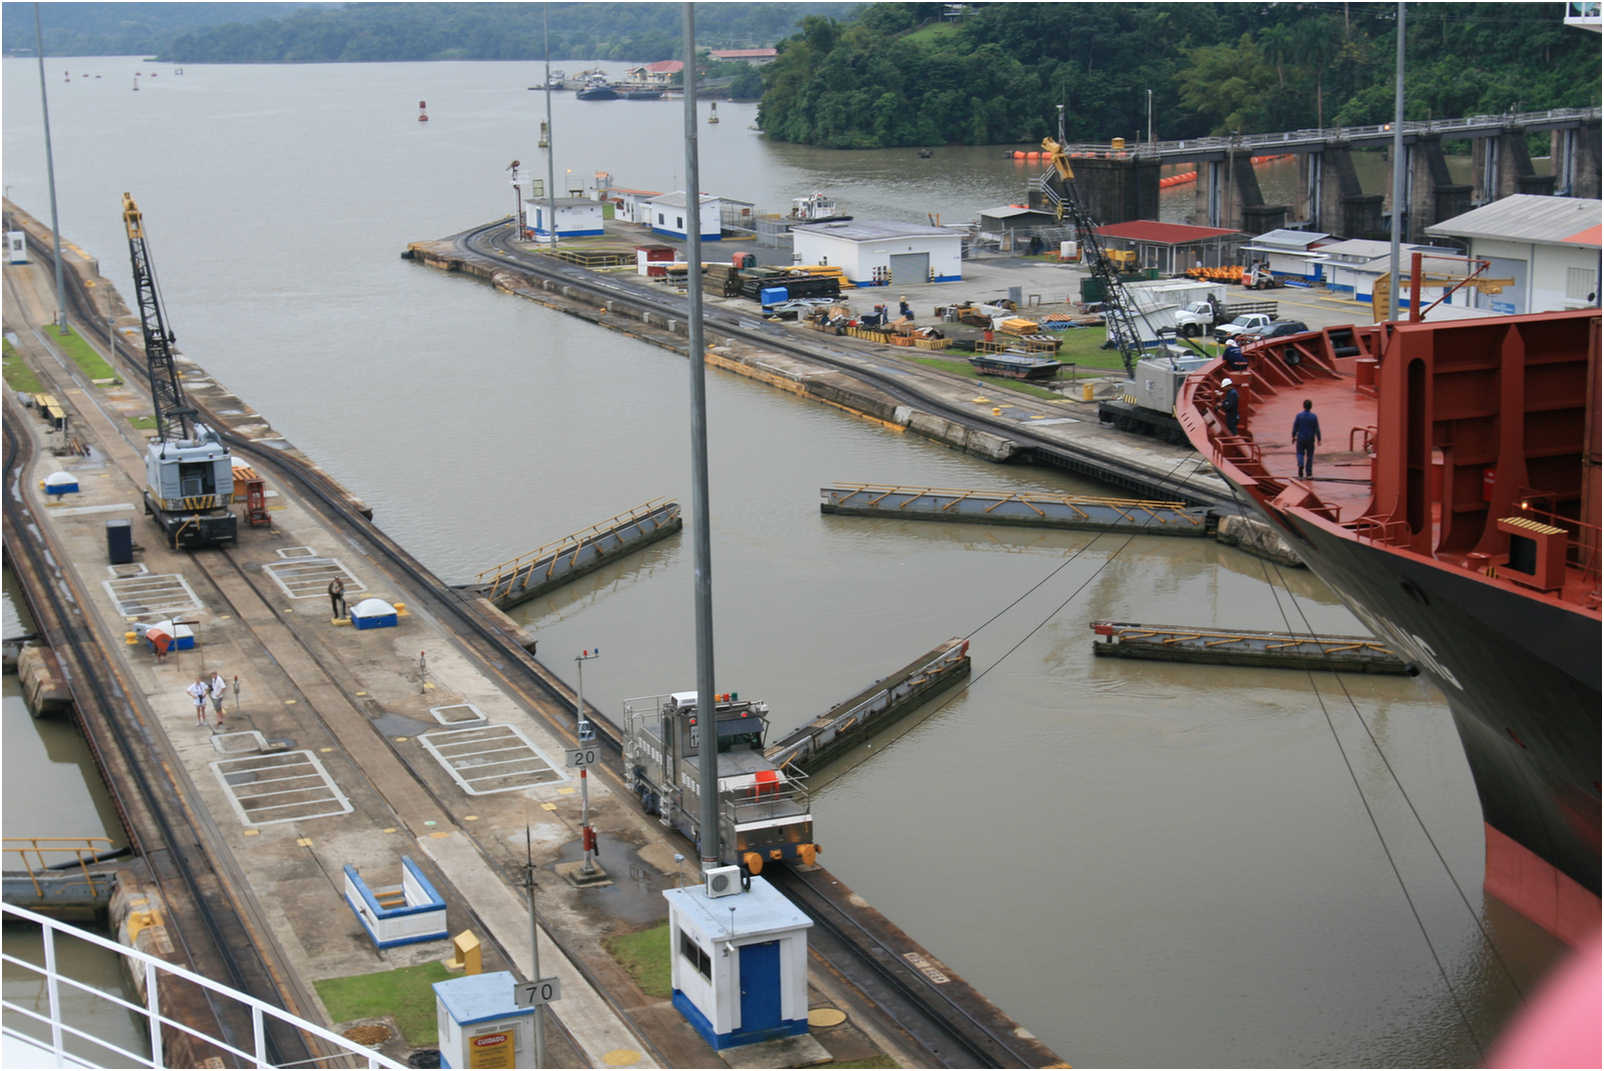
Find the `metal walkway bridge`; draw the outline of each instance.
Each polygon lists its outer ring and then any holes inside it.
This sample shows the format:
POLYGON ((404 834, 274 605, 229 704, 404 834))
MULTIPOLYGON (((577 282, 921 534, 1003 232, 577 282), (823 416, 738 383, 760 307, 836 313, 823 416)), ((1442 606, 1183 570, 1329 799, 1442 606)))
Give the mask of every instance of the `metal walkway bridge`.
POLYGON ((469 587, 503 610, 538 596, 633 551, 681 530, 683 524, 679 504, 659 497, 481 572, 469 587))
POLYGON ((1033 526, 1092 531, 1125 531, 1162 535, 1203 536, 1213 532, 1211 510, 1180 502, 1096 497, 1083 495, 954 489, 859 483, 841 483, 820 489, 821 513, 926 520, 1033 526))
MULTIPOLYGON (((1071 156, 1116 159, 1158 160, 1167 164, 1245 153, 1260 155, 1328 144, 1370 145, 1390 143, 1394 134, 1392 123, 1330 128, 1309 128, 1277 133, 1209 137, 1130 144, 1123 150, 1111 150, 1107 143, 1068 145, 1071 156)), ((1409 142, 1425 135, 1449 139, 1493 136, 1509 129, 1543 130, 1600 122, 1604 109, 1592 108, 1559 108, 1542 111, 1404 122, 1403 137, 1409 142)))
POLYGON ((1166 661, 1379 674, 1409 674, 1409 666, 1386 646, 1367 636, 1297 634, 1268 631, 1095 621, 1089 626, 1098 638, 1093 645, 1096 656, 1166 661))

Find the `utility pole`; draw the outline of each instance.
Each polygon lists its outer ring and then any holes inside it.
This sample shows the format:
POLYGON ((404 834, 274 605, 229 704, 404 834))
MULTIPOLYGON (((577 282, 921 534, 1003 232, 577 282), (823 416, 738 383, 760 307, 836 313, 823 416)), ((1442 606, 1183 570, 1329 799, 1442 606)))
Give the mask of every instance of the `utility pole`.
MULTIPOLYGON (((579 743, 582 747, 594 740, 595 734, 591 723, 586 716, 583 698, 583 666, 585 662, 599 657, 599 649, 585 650, 575 660, 578 673, 577 698, 577 717, 576 726, 579 743)), ((595 874, 595 838, 588 821, 588 767, 581 766, 580 773, 582 800, 582 818, 583 874, 588 875, 595 874)))
POLYGON ((547 139, 550 144, 547 150, 548 170, 548 180, 547 184, 550 243, 554 251, 557 244, 557 227, 554 170, 554 127, 552 121, 549 20, 549 2, 543 5, 543 23, 545 39, 544 49, 545 55, 545 90, 547 117, 547 139))
MULTIPOLYGON (((530 830, 526 824, 526 848, 525 887, 528 898, 531 939, 532 964, 531 981, 539 982, 541 978, 538 941, 539 933, 535 895, 534 865, 532 858, 532 847, 530 830)), ((544 1006, 536 1006, 533 1016, 534 1034, 534 1068, 544 1068, 544 1039, 543 1030, 544 1006)))
POLYGON ((699 849, 703 871, 717 867, 719 856, 717 737, 712 614, 712 590, 708 485, 707 422, 703 328, 698 141, 697 137, 697 81, 694 18, 694 3, 683 3, 683 26, 685 62, 684 127, 686 169, 688 293, 688 361, 690 368, 694 577, 697 703, 696 710, 701 725, 698 772, 700 806, 699 849))
POLYGON ((1147 102, 1147 141, 1150 145, 1154 142, 1152 119, 1152 102, 1153 92, 1150 88, 1146 90, 1147 102))
POLYGON ((36 49, 38 60, 47 164, 47 174, 49 183, 54 255, 54 277, 57 312, 58 335, 66 335, 69 329, 63 297, 63 272, 57 202, 53 165, 53 155, 45 78, 44 53, 38 0, 34 4, 34 16, 36 35, 36 49))
POLYGON ((1400 273, 1401 267, 1401 221, 1403 212, 1405 169, 1403 141, 1405 45, 1405 3, 1399 0, 1397 7, 1397 34, 1395 68, 1395 102, 1392 147, 1392 210, 1390 224, 1390 316, 1395 320, 1399 318, 1400 273))

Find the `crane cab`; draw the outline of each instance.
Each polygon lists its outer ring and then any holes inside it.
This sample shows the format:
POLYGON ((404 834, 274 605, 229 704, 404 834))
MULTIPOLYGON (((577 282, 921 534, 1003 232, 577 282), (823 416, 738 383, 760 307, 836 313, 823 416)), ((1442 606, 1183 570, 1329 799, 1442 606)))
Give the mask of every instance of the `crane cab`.
POLYGON ((228 449, 205 425, 197 425, 195 440, 153 440, 147 446, 145 507, 161 526, 173 547, 209 546, 236 540, 237 519, 229 508, 233 490, 232 460, 228 449))

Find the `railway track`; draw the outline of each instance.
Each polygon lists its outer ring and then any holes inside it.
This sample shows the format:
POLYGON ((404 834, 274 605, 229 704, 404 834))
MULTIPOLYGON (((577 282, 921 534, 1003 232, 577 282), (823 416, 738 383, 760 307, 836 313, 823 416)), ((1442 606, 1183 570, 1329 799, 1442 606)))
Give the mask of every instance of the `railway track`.
MULTIPOLYGON (((1019 444, 1026 459, 1141 493, 1145 498, 1184 499, 1190 504, 1236 513, 1238 508, 1227 492, 1216 493, 1194 486, 1177 486, 1173 477, 1148 479, 1136 473, 1119 471, 1071 446, 1034 433, 1027 424, 994 419, 981 412, 949 404, 910 385, 906 378, 867 368, 864 354, 834 348, 822 335, 804 345, 786 329, 716 307, 704 307, 704 322, 721 336, 832 368, 872 385, 896 400, 964 426, 974 427, 1019 444)), ((612 278, 604 278, 562 262, 534 263, 507 247, 512 225, 497 221, 466 231, 454 238, 459 249, 507 267, 585 290, 613 307, 624 306, 664 318, 686 319, 689 301, 612 278)))
POLYGON ((772 884, 810 918, 809 951, 819 956, 836 974, 866 996, 887 1020, 882 1026, 901 1033, 915 1049, 929 1056, 931 1066, 1014 1068, 1039 1066, 1040 1050, 1031 1051, 972 1011, 965 1001, 948 995, 937 982, 822 891, 817 873, 781 868, 774 873, 765 872, 772 884))
MULTIPOLYGON (((775 883, 796 893, 795 899, 825 937, 814 951, 833 973, 856 989, 886 1025, 931 1066, 1037 1067, 1045 1048, 1029 1055, 934 986, 883 941, 821 895, 799 873, 780 870, 775 883)), ((458 640, 538 717, 565 739, 575 739, 572 693, 476 606, 473 597, 444 583, 350 505, 347 493, 323 472, 284 452, 253 449, 253 443, 228 431, 226 420, 208 410, 203 400, 190 397, 200 415, 232 449, 248 454, 256 468, 294 487, 311 508, 352 534, 366 552, 402 577, 421 597, 420 603, 449 622, 458 640)), ((599 739, 615 761, 601 764, 601 771, 621 797, 635 799, 622 777, 621 731, 608 717, 591 707, 588 712, 599 739)), ((109 326, 85 312, 90 307, 79 280, 70 274, 68 288, 81 331, 99 334, 130 376, 144 374, 122 354, 128 347, 111 347, 109 326)), ((754 332, 750 340, 772 348, 780 341, 754 332)), ((565 947, 570 959, 585 972, 583 956, 565 947)), ((928 408, 931 404, 921 397, 906 394, 906 398, 928 408)), ((626 1021, 634 1019, 614 1004, 626 1021)), ((842 362, 843 370, 862 373, 842 362)), ((660 303, 646 306, 660 312, 660 303)))
MULTIPOLYGON (((240 990, 293 1011, 300 1007, 260 943, 262 930, 250 919, 229 878, 218 870, 180 787, 167 775, 168 763, 148 725, 149 712, 137 712, 129 690, 107 658, 79 607, 85 603, 69 576, 55 568, 45 529, 34 521, 20 488, 21 470, 34 458, 32 439, 16 430, 22 417, 8 397, 4 434, 5 545, 9 562, 34 597, 29 607, 63 666, 79 717, 95 723, 100 732, 85 732, 86 739, 116 748, 116 759, 97 755, 101 767, 115 760, 138 795, 136 800, 117 799, 119 812, 169 907, 165 922, 194 969, 240 990)), ((220 1005, 204 990, 213 1022, 206 1031, 247 1052, 252 1050, 252 1024, 248 1008, 238 1004, 220 1005)), ((267 1056, 276 1065, 323 1057, 325 1049, 282 1023, 267 1021, 267 1056)))

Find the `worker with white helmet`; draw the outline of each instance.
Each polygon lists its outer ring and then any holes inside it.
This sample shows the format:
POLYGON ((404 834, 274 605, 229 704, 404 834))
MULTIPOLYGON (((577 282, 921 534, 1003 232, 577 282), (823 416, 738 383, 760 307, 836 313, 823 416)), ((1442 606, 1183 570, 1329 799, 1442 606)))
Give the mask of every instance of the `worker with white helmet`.
POLYGON ((1223 391, 1219 403, 1219 408, 1227 430, 1229 434, 1235 435, 1237 431, 1239 412, 1239 393, 1230 378, 1225 378, 1220 382, 1223 391))

